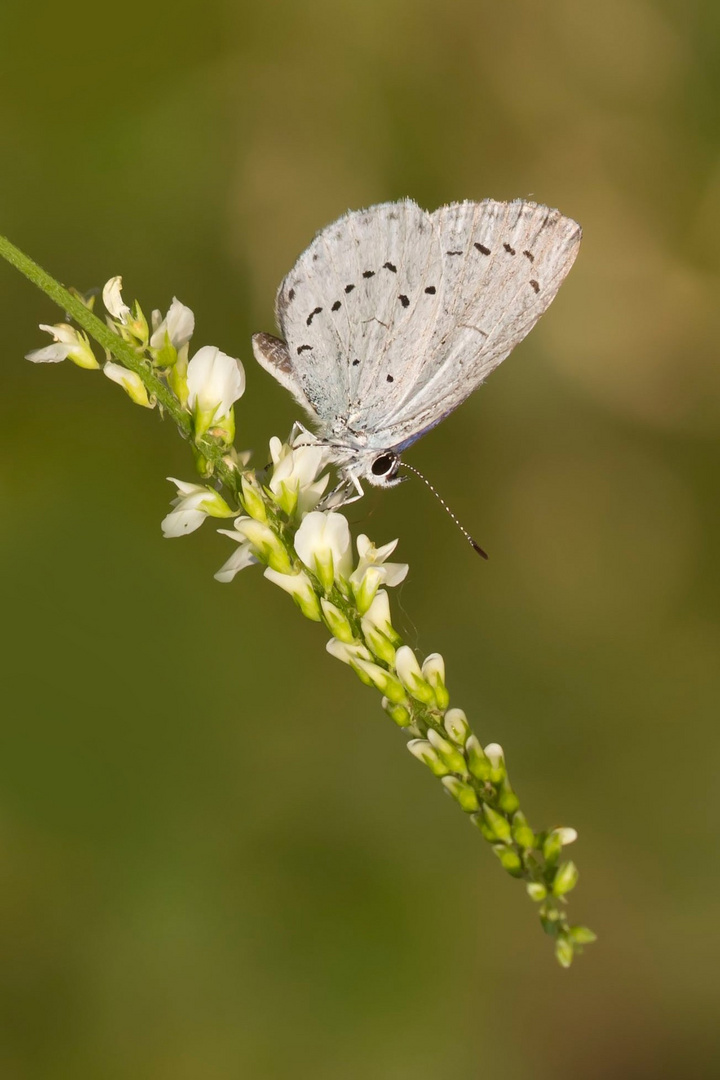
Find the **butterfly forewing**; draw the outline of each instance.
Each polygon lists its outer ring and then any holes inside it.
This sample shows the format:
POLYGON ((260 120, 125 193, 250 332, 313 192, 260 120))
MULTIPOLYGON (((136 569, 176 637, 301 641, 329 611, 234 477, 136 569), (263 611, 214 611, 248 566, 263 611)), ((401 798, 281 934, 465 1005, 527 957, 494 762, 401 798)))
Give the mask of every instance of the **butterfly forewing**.
POLYGON ((280 287, 277 302, 278 323, 287 341, 289 356, 305 397, 329 431, 338 419, 363 431, 387 410, 388 399, 396 399, 419 378, 442 302, 441 264, 438 239, 428 214, 408 200, 349 214, 321 232, 298 261, 280 287))

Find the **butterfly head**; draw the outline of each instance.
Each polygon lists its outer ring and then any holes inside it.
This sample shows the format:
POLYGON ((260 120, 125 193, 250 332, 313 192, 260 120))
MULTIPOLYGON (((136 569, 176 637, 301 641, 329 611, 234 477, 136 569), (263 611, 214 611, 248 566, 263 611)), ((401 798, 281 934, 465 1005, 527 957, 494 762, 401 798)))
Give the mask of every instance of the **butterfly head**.
POLYGON ((402 482, 406 478, 396 476, 401 463, 399 455, 390 450, 374 455, 365 471, 365 477, 371 485, 379 487, 392 487, 402 482))

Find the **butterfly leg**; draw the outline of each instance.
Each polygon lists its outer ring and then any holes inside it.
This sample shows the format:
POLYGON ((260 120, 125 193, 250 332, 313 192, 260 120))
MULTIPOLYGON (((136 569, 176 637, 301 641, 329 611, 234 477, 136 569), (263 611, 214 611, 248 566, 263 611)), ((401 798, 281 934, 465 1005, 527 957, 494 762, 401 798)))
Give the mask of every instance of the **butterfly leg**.
POLYGON ((344 506, 359 500, 364 494, 364 490, 358 478, 353 474, 349 474, 344 476, 340 482, 321 502, 322 509, 332 509, 344 506))

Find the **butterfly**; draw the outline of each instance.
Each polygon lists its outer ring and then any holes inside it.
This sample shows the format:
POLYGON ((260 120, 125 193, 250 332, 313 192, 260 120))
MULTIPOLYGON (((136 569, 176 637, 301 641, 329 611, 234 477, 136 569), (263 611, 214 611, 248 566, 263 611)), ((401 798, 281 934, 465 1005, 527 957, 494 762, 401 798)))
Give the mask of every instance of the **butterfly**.
POLYGON ((283 339, 262 332, 253 336, 254 357, 307 411, 349 491, 363 495, 362 480, 383 488, 397 484, 402 452, 444 419, 474 391, 528 333, 553 300, 576 257, 581 237, 581 226, 555 209, 524 200, 454 203, 429 213, 408 198, 348 213, 318 233, 280 285, 276 302, 276 317, 283 339))

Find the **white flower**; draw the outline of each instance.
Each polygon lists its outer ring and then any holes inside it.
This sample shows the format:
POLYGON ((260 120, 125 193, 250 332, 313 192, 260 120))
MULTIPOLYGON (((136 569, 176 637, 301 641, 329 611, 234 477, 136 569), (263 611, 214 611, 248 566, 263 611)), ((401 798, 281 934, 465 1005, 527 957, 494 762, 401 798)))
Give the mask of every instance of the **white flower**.
POLYGON ((166 315, 163 319, 159 311, 153 311, 152 316, 153 332, 149 343, 151 348, 162 349, 166 344, 166 339, 175 350, 179 351, 190 339, 194 331, 195 319, 193 311, 174 297, 166 315))
POLYGON ((79 366, 86 369, 98 369, 100 365, 95 357, 85 334, 66 324, 58 324, 54 325, 40 324, 40 329, 52 335, 55 343, 40 349, 33 350, 24 357, 34 363, 56 363, 69 359, 79 366))
POLYGON ((316 479, 327 461, 328 450, 320 445, 308 433, 304 432, 296 438, 292 447, 274 436, 270 441, 270 452, 274 467, 269 486, 279 506, 289 514, 297 513, 300 518, 316 507, 327 486, 329 475, 316 479))
POLYGON ((351 578, 351 582, 359 584, 367 571, 371 567, 380 572, 382 583, 388 586, 394 586, 401 583, 405 579, 409 568, 408 564, 387 563, 386 559, 393 553, 398 543, 397 539, 379 548, 374 545, 365 534, 360 534, 357 539, 357 549, 359 557, 359 563, 351 578))
POLYGON ((576 830, 571 827, 560 827, 553 830, 551 834, 557 836, 563 846, 573 843, 577 840, 578 835, 576 830))
POLYGON ((186 535, 200 527, 207 516, 224 518, 234 516, 234 513, 218 492, 206 486, 189 483, 173 478, 167 478, 177 486, 178 496, 170 503, 175 509, 165 517, 162 523, 163 536, 169 538, 186 535))
POLYGON ((102 296, 103 303, 106 309, 112 318, 116 319, 124 324, 130 319, 131 315, 130 309, 122 300, 122 276, 116 276, 107 281, 103 289, 102 296))
POLYGON ((123 366, 112 362, 106 362, 103 368, 104 374, 113 381, 121 385, 135 403, 144 407, 153 408, 155 404, 150 402, 144 385, 138 374, 129 370, 123 366))
POLYGON ((372 658, 367 649, 360 643, 346 643, 333 638, 326 645, 326 651, 342 662, 348 664, 355 664, 360 661, 371 662, 372 658))
POLYGON ((281 540, 267 523, 243 516, 235 519, 234 524, 235 532, 223 530, 218 530, 236 540, 249 542, 257 559, 282 574, 288 574, 292 572, 293 566, 289 555, 281 540))
POLYGON ((394 586, 401 583, 405 578, 409 569, 407 564, 388 563, 385 561, 396 548, 398 541, 395 540, 379 548, 374 545, 365 534, 361 534, 356 540, 359 559, 359 564, 349 579, 356 601, 361 613, 368 609, 380 585, 394 586))
POLYGON ((187 370, 188 404, 195 417, 195 433, 198 438, 215 424, 225 419, 231 411, 233 404, 243 395, 245 388, 245 375, 243 366, 240 361, 227 355, 214 346, 204 346, 190 360, 187 370))
POLYGON ((280 573, 268 566, 263 573, 266 578, 290 594, 295 602, 306 617, 314 621, 321 621, 321 612, 317 597, 308 577, 303 570, 292 574, 280 573))
POLYGON ((342 582, 348 578, 351 568, 351 540, 349 527, 347 521, 343 515, 333 512, 312 511, 305 516, 295 536, 295 549, 302 562, 318 576, 326 592, 331 589, 334 581, 342 582))
POLYGON ((252 550, 252 545, 238 534, 234 534, 227 530, 219 530, 239 542, 239 546, 233 554, 214 575, 215 579, 222 583, 230 583, 238 572, 248 566, 258 561, 252 550))

